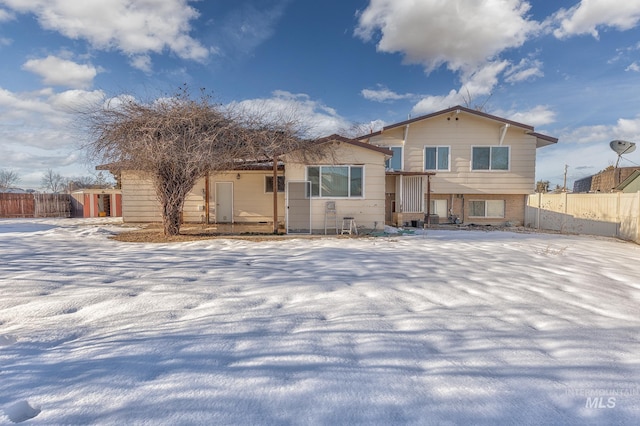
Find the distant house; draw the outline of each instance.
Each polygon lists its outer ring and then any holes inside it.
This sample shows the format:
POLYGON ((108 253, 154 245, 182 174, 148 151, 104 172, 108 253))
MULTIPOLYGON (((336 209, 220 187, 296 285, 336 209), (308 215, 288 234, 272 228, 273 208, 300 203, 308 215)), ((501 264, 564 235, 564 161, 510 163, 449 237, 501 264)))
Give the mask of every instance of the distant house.
POLYGON ((72 216, 88 218, 93 217, 122 217, 122 197, 120 189, 82 189, 71 193, 71 202, 72 216))
POLYGON ((623 167, 615 168, 611 167, 594 175, 574 181, 573 193, 600 192, 614 192, 618 186, 633 174, 640 169, 637 167, 623 167))
MULTIPOLYGON (((183 211, 183 222, 188 223, 273 223, 274 214, 273 191, 277 191, 277 219, 289 233, 323 233, 328 226, 331 234, 338 232, 344 217, 353 217, 356 225, 361 228, 380 229, 384 226, 385 204, 385 160, 393 156, 390 150, 336 135, 331 135, 316 142, 332 145, 326 158, 313 164, 302 163, 292 153, 283 156, 281 163, 277 165, 277 182, 273 178, 273 163, 211 174, 199 180, 186 199, 183 211), (335 207, 333 212, 326 212, 327 206, 335 207), (328 223, 326 213, 333 214, 328 223)), ((122 214, 124 222, 161 222, 160 207, 155 195, 151 179, 146 175, 136 170, 120 170, 122 197, 122 214)))
POLYGON ((390 149, 394 156, 387 161, 385 185, 386 201, 386 222, 401 225, 414 224, 424 219, 427 211, 432 221, 453 221, 478 224, 524 224, 525 199, 535 188, 536 149, 557 143, 557 138, 537 133, 531 126, 460 106, 447 109, 387 126, 380 131, 358 138, 363 142, 390 149))
POLYGON ((632 173, 622 182, 614 190, 626 193, 634 193, 640 191, 640 168, 632 173))

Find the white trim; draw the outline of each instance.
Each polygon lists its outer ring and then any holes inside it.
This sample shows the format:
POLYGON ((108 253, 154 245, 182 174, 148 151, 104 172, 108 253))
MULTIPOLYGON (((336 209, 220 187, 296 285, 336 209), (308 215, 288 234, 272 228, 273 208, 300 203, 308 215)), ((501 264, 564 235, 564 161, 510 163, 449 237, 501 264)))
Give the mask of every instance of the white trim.
MULTIPOLYGON (((311 167, 316 167, 321 169, 324 167, 349 167, 348 178, 348 189, 349 195, 345 196, 326 196, 320 195, 316 196, 310 193, 310 197, 314 199, 344 199, 342 200, 351 199, 365 199, 366 197, 365 189, 366 175, 366 168, 364 164, 338 164, 336 165, 325 164, 321 165, 305 165, 305 174, 306 182, 311 182, 309 178, 308 173, 308 169, 311 167), (351 196, 351 167, 358 167, 362 169, 362 194, 357 196, 351 196)), ((322 173, 320 169, 319 180, 319 192, 321 192, 322 184, 322 173)), ((313 186, 312 182, 311 187, 313 186)))
POLYGON ((423 148, 423 170, 426 171, 447 172, 451 172, 451 145, 425 145, 423 148), (436 169, 426 169, 426 148, 436 148, 436 169), (438 163, 438 156, 439 148, 448 148, 447 164, 448 168, 446 169, 437 169, 438 163))
MULTIPOLYGON (((234 218, 235 220, 234 213, 234 181, 216 181, 215 184, 215 195, 214 199, 215 209, 215 223, 221 223, 218 220, 218 184, 226 184, 231 185, 231 220, 227 223, 235 223, 234 218)), ((223 224, 227 222, 222 222, 223 224)))
POLYGON ((485 214, 484 216, 473 216, 469 213, 469 218, 497 219, 504 219, 506 216, 506 200, 502 199, 469 199, 469 209, 471 212, 471 208, 470 204, 473 202, 484 202, 485 206, 484 208, 485 214), (502 202, 502 216, 487 216, 488 209, 487 202, 502 202))
POLYGON ((490 173, 511 172, 511 145, 505 145, 501 146, 499 145, 471 145, 470 150, 470 172, 490 173), (491 158, 492 148, 508 148, 508 169, 491 169, 491 158), (473 159, 474 161, 473 152, 474 148, 490 148, 489 157, 489 169, 474 169, 473 166, 473 159))
POLYGON ((400 171, 404 170, 404 157, 405 149, 404 145, 396 145, 392 146, 386 147, 393 152, 393 148, 398 148, 401 150, 400 155, 400 169, 396 170, 391 167, 386 167, 387 161, 388 161, 390 164, 393 159, 393 156, 388 159, 389 160, 385 160, 385 170, 388 171, 400 171))

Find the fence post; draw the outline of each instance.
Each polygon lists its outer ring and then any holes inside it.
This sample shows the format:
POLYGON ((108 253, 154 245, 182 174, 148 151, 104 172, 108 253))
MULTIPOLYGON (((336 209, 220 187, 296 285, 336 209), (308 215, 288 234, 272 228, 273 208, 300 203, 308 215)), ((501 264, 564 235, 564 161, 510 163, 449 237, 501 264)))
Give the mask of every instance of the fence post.
POLYGON ((640 191, 636 191, 636 208, 635 212, 636 216, 636 229, 635 242, 639 244, 640 244, 640 191))
POLYGON ((540 222, 541 210, 541 203, 542 193, 540 192, 538 192, 538 200, 536 214, 536 226, 537 230, 540 230, 540 226, 541 226, 540 222))

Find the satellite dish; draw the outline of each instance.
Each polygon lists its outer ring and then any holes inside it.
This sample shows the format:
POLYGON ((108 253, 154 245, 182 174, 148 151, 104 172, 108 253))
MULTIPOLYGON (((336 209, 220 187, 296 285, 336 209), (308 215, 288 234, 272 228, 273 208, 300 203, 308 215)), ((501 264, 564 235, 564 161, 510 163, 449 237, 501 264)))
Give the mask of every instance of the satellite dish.
POLYGON ((636 143, 622 140, 612 140, 610 144, 611 149, 620 155, 633 152, 636 148, 636 143))
POLYGON ((617 169, 622 154, 634 152, 636 148, 636 143, 622 140, 614 140, 610 142, 610 148, 618 154, 618 159, 615 168, 617 169))

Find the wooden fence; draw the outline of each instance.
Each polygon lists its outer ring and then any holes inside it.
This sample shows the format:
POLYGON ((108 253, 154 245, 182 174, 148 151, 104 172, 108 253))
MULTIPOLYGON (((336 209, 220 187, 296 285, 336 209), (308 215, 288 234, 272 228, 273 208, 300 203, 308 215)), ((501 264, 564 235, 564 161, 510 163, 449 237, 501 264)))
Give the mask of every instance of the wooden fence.
POLYGON ((534 194, 529 196, 525 212, 525 225, 532 228, 570 233, 616 237, 622 239, 640 243, 640 192, 635 193, 559 194, 534 194))
POLYGON ((0 217, 8 218, 25 217, 71 217, 71 202, 70 195, 66 194, 49 194, 29 193, 25 194, 7 193, 0 193, 0 217))

